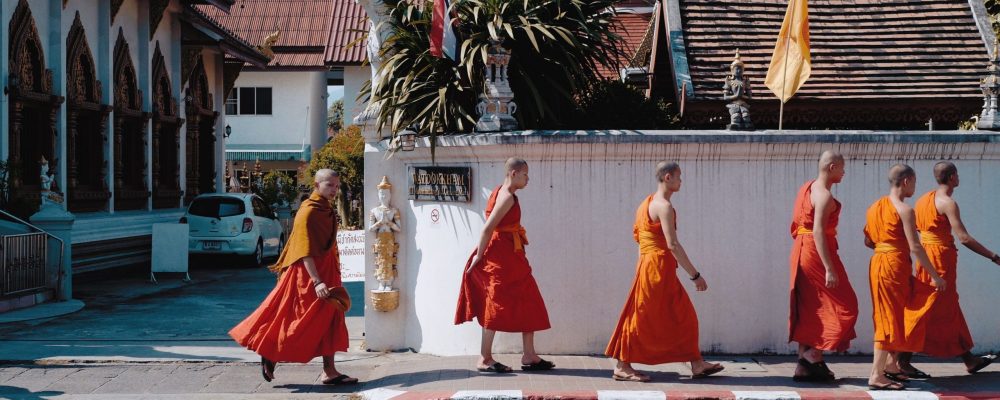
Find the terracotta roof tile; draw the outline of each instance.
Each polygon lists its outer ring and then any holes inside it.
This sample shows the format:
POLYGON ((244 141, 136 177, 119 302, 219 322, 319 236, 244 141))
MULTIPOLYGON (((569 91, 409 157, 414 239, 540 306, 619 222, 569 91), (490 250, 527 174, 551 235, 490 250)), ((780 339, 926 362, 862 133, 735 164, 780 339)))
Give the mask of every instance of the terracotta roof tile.
POLYGON ((358 4, 353 0, 328 0, 333 9, 332 28, 329 32, 328 45, 325 56, 327 64, 360 64, 367 60, 365 43, 359 39, 365 36, 369 27, 368 18, 362 6, 358 4))
MULTIPOLYGON (((988 60, 987 50, 967 0, 856 0, 848 2, 837 0, 811 0, 810 5, 812 75, 796 96, 808 99, 968 98, 982 97, 978 85, 988 60)), ((763 82, 787 4, 787 0, 680 0, 687 56, 694 92, 693 100, 721 100, 721 86, 737 48, 739 48, 757 99, 774 99, 773 94, 764 86, 763 82)))
POLYGON ((212 6, 202 5, 196 6, 203 12, 254 45, 261 45, 266 37, 277 30, 282 32, 274 48, 276 55, 269 66, 306 67, 322 67, 334 16, 334 2, 327 0, 244 0, 231 7, 228 14, 212 6))
MULTIPOLYGON (((631 13, 619 13, 615 19, 621 24, 615 27, 615 32, 621 36, 625 42, 625 52, 628 58, 619 60, 619 63, 622 68, 630 66, 629 60, 635 53, 641 43, 652 18, 652 13, 637 14, 631 13)), ((611 68, 605 68, 601 67, 599 73, 604 77, 612 79, 620 79, 620 72, 611 68)))

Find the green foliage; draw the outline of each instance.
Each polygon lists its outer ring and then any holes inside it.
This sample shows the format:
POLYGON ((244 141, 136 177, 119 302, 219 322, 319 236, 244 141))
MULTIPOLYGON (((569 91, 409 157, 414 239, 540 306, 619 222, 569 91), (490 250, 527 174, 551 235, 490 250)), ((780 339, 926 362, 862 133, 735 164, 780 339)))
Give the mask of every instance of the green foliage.
POLYGON ((337 206, 344 229, 356 228, 362 226, 363 214, 360 209, 363 204, 364 154, 364 140, 359 126, 351 125, 335 134, 330 141, 314 155, 299 181, 306 183, 313 182, 315 173, 320 169, 326 168, 334 170, 340 174, 341 192, 337 201, 337 206))
POLYGON ((577 101, 576 118, 569 124, 568 129, 622 129, 629 130, 652 129, 666 129, 678 125, 679 119, 668 103, 660 99, 647 99, 643 93, 635 88, 617 80, 604 79, 591 82, 576 94, 577 101))
POLYGON ((339 131, 343 129, 343 125, 344 103, 342 98, 332 103, 328 110, 327 124, 329 129, 335 132, 339 131))
POLYGON ((988 14, 990 22, 995 34, 1000 38, 1000 0, 985 0, 985 6, 988 14))
POLYGON ((263 176, 262 181, 262 187, 259 194, 264 201, 269 205, 284 205, 291 204, 297 197, 299 190, 291 176, 281 171, 276 170, 272 170, 263 176))
POLYGON ((380 87, 372 92, 370 83, 364 87, 361 97, 380 107, 376 127, 395 134, 407 127, 416 127, 421 135, 431 135, 431 144, 439 132, 467 132, 472 130, 476 121, 475 107, 485 86, 484 75, 488 49, 492 41, 499 41, 512 52, 508 72, 518 109, 515 115, 523 129, 548 129, 564 127, 574 116, 574 93, 591 81, 599 79, 600 66, 617 68, 616 62, 624 56, 621 37, 614 33, 614 0, 522 0, 456 0, 451 6, 457 25, 459 61, 433 57, 430 53, 429 38, 433 5, 431 1, 418 5, 408 1, 388 0, 387 4, 392 32, 381 48, 383 63, 379 71, 384 77, 380 87))

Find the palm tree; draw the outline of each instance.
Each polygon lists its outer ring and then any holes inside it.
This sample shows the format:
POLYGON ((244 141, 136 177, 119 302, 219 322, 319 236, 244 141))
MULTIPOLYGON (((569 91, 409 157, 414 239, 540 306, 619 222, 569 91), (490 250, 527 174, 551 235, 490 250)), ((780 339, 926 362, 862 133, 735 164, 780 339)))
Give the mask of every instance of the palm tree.
POLYGON ((519 111, 514 115, 524 129, 559 128, 574 113, 574 92, 599 78, 600 66, 618 68, 617 61, 624 58, 623 41, 615 32, 614 5, 618 0, 455 0, 450 11, 457 22, 459 61, 430 55, 430 34, 433 5, 431 1, 416 4, 412 1, 388 0, 387 4, 392 33, 381 47, 383 84, 373 93, 369 84, 364 86, 362 98, 380 105, 376 126, 394 134, 409 126, 421 134, 431 136, 432 147, 435 135, 445 132, 470 132, 475 125, 477 96, 484 90, 483 73, 490 41, 501 41, 511 52, 509 74, 519 111))

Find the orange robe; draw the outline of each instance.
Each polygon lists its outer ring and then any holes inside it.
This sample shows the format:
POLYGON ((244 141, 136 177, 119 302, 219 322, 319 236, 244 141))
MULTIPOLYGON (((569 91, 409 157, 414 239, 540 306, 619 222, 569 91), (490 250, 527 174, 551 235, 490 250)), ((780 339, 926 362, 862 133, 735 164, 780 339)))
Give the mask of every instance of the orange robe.
POLYGON ((249 316, 230 331, 230 336, 240 344, 268 359, 277 362, 308 362, 317 356, 332 356, 335 352, 348 350, 348 336, 344 313, 330 302, 316 296, 314 287, 302 259, 308 256, 313 258, 321 279, 330 288, 342 286, 338 248, 336 242, 336 215, 329 202, 315 192, 301 206, 296 215, 292 234, 278 261, 271 269, 280 274, 277 284, 260 306, 249 316))
POLYGON ((789 340, 821 350, 843 352, 849 348, 851 340, 857 337, 854 328, 858 315, 858 304, 855 292, 849 281, 843 264, 838 254, 837 229, 841 207, 840 202, 833 198, 833 208, 825 225, 827 245, 838 280, 838 287, 831 289, 826 287, 826 271, 818 252, 812 229, 815 216, 815 210, 810 198, 812 181, 808 181, 799 191, 793 211, 791 233, 794 242, 790 256, 791 278, 789 340))
POLYGON ((691 361, 701 358, 698 343, 698 320, 693 305, 677 276, 678 262, 667 247, 661 223, 651 221, 647 210, 654 195, 649 195, 638 208, 633 229, 634 238, 639 246, 639 258, 636 270, 636 276, 614 332, 605 351, 605 355, 621 361, 648 364, 691 361))
MULTIPOLYGON (((959 296, 957 290, 957 262, 958 252, 953 239, 951 226, 947 216, 938 213, 935 203, 936 191, 931 191, 920 198, 915 204, 916 224, 921 236, 921 243, 938 274, 947 282, 947 290, 939 294, 930 310, 926 338, 922 353, 939 357, 954 357, 968 352, 973 346, 972 337, 959 304, 959 296)), ((925 284, 931 284, 932 278, 922 269, 918 269, 917 278, 925 284)))
MULTIPOLYGON (((526 234, 520 223, 521 211, 518 199, 514 196, 515 203, 499 223, 487 245, 481 265, 464 274, 455 316, 456 325, 476 319, 486 329, 505 332, 531 332, 549 329, 550 325, 546 308, 525 253, 524 246, 528 244, 526 234)), ((487 219, 492 212, 500 189, 498 186, 491 194, 485 211, 487 219)), ((466 265, 467 270, 472 259, 471 255, 466 265)))
POLYGON ((880 349, 892 352, 917 352, 923 348, 926 331, 928 311, 936 298, 937 294, 931 286, 918 281, 914 278, 908 244, 900 216, 888 197, 881 197, 867 211, 867 221, 863 231, 876 246, 870 262, 870 285, 873 305, 874 339, 876 346, 880 349))

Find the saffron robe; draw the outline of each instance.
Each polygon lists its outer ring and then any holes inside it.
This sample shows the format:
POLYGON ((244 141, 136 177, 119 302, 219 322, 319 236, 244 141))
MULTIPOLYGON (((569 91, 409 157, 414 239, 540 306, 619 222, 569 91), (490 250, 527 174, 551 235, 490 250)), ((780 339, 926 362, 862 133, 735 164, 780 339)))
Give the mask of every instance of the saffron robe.
MULTIPOLYGON (((515 194, 513 206, 501 220, 488 242, 480 265, 468 273, 464 273, 454 320, 456 325, 476 319, 485 329, 506 332, 531 332, 549 329, 550 323, 544 302, 527 259, 524 246, 528 244, 524 228, 520 225, 521 211, 518 199, 515 194)), ((487 219, 492 214, 501 187, 497 187, 490 195, 485 212, 487 219)), ((466 263, 467 270, 475 254, 475 250, 466 263)))
POLYGON ((936 298, 937 294, 931 286, 918 281, 914 277, 908 244, 900 217, 889 197, 882 197, 870 206, 867 212, 867 221, 863 231, 876 246, 870 262, 870 286, 873 306, 874 336, 875 345, 880 349, 892 352, 917 352, 923 348, 926 332, 928 311, 936 298))
MULTIPOLYGON (((954 357, 968 352, 973 346, 972 337, 959 304, 959 295, 957 291, 957 263, 958 251, 955 245, 950 222, 946 215, 938 213, 935 203, 936 191, 931 191, 920 198, 915 204, 916 224, 920 234, 921 243, 936 271, 947 283, 947 290, 938 294, 937 298, 930 310, 926 338, 922 353, 939 357, 954 357)), ((929 284, 934 280, 922 269, 918 269, 917 278, 925 284, 929 284)))
POLYGON ((331 356, 338 351, 346 351, 349 344, 344 312, 328 300, 317 298, 311 279, 301 259, 312 256, 322 281, 330 288, 342 286, 338 248, 336 242, 336 215, 328 200, 314 192, 301 206, 296 215, 291 235, 277 262, 270 268, 280 274, 277 284, 257 309, 228 333, 241 345, 272 361, 279 362, 308 362, 317 356, 331 356))
POLYGON ((605 351, 606 355, 620 361, 647 364, 693 361, 701 358, 698 342, 698 320, 694 307, 677 276, 678 263, 667 246, 661 222, 653 222, 649 216, 649 205, 653 198, 651 194, 641 203, 636 212, 632 235, 639 246, 639 257, 636 269, 636 276, 614 332, 605 351))
POLYGON ((811 201, 812 180, 800 187, 793 210, 790 236, 794 239, 790 259, 791 292, 790 298, 789 340, 821 350, 843 352, 849 348, 851 340, 857 337, 854 328, 858 315, 858 301, 838 253, 837 229, 842 204, 834 198, 832 208, 825 225, 826 244, 833 263, 833 269, 838 278, 838 287, 831 289, 826 287, 826 271, 819 254, 814 236, 821 233, 813 232, 815 209, 811 201))

